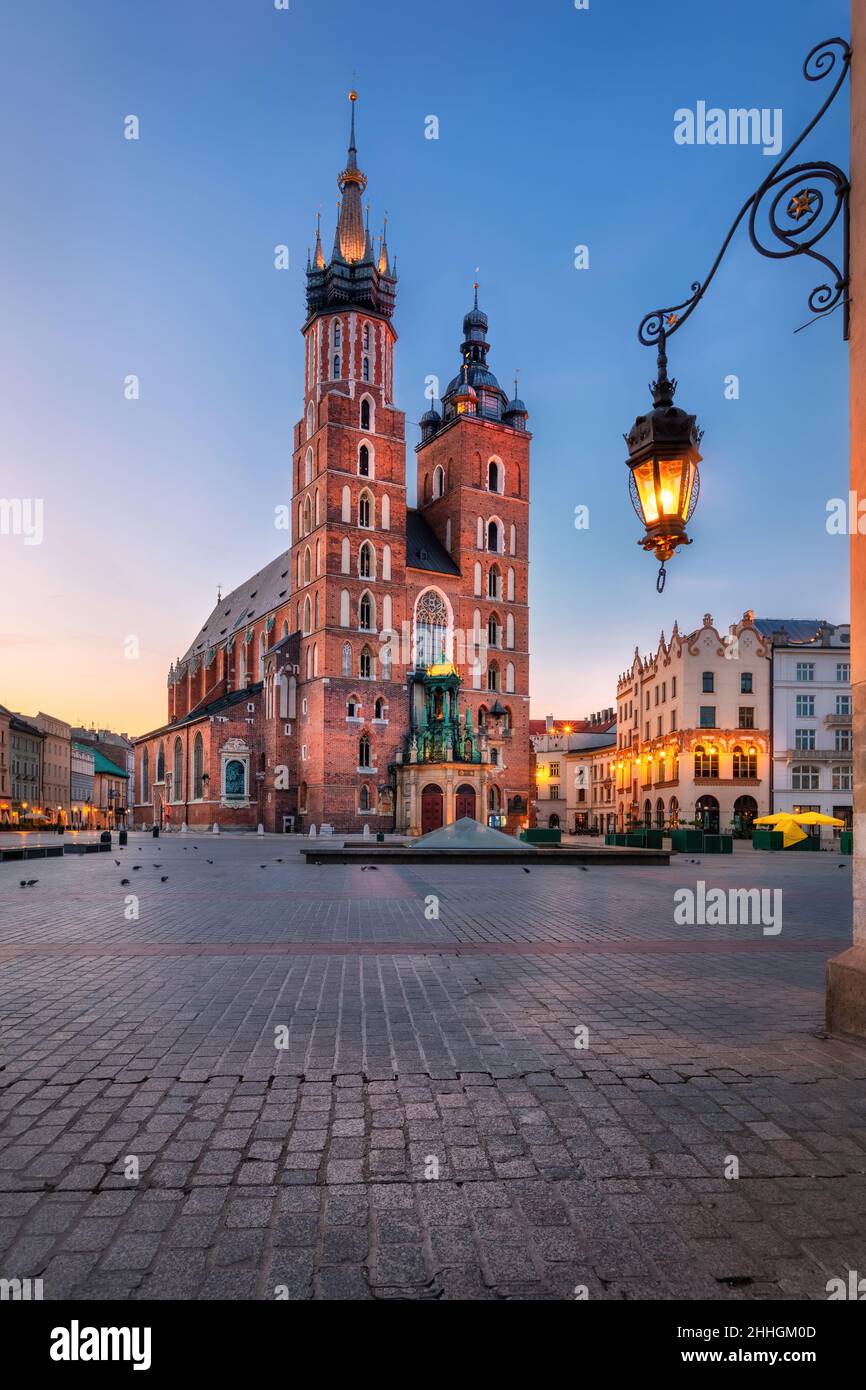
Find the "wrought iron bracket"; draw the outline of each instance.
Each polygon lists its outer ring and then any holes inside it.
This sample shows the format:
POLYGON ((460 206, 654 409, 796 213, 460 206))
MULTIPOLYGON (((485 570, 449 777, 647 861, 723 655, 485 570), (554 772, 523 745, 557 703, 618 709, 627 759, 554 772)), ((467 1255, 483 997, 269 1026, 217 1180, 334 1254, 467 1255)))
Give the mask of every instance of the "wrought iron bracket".
POLYGON ((803 76, 812 83, 826 78, 838 67, 838 74, 828 97, 810 122, 774 165, 765 179, 743 205, 730 228, 706 279, 692 283, 690 296, 680 303, 649 312, 642 320, 637 333, 641 344, 655 347, 680 328, 692 314, 709 287, 737 229, 747 216, 749 236, 753 246, 762 256, 779 260, 804 254, 827 268, 833 281, 817 285, 807 298, 810 311, 818 318, 829 314, 842 304, 843 339, 849 338, 849 177, 836 165, 818 159, 790 166, 788 161, 826 113, 845 81, 850 67, 852 51, 846 40, 836 37, 815 45, 803 63, 803 76), (815 248, 841 216, 842 226, 842 267, 815 248), (767 209, 767 230, 782 249, 762 240, 756 225, 761 205, 768 196, 773 197, 767 209), (780 222, 780 208, 788 222, 780 222))

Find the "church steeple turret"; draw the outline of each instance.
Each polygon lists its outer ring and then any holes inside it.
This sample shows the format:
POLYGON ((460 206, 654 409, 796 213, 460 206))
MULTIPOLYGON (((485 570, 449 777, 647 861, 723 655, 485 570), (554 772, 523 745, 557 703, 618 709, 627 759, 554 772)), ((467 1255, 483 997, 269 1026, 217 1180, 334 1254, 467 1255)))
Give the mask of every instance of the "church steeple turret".
POLYGON ((366 308, 387 318, 392 316, 396 294, 396 269, 391 269, 385 243, 377 260, 369 230, 369 219, 365 222, 362 197, 367 184, 366 175, 358 168, 355 125, 355 105, 358 93, 354 90, 349 93, 351 112, 349 144, 346 166, 337 177, 340 195, 331 262, 325 261, 318 232, 315 255, 307 273, 307 296, 308 320, 318 313, 331 310, 336 306, 366 308))

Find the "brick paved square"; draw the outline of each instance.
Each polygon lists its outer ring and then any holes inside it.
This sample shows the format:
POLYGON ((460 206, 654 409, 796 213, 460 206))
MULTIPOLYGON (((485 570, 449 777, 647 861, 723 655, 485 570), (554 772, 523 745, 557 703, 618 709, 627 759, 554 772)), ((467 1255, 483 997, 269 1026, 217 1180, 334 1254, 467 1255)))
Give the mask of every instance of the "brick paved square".
POLYGON ((307 867, 293 840, 224 835, 207 847, 212 866, 187 851, 197 837, 167 835, 159 846, 172 891, 148 899, 137 923, 127 923, 114 858, 103 855, 44 861, 35 892, 11 901, 0 878, 0 1009, 7 1022, 0 1087, 0 1277, 43 1277, 46 1299, 568 1298, 584 1282, 593 1298, 825 1299, 827 1279, 866 1265, 866 1047, 823 1035, 824 962, 848 942, 852 890, 834 855, 787 857, 739 852, 699 870, 717 886, 782 887, 785 931, 766 939, 757 927, 680 927, 673 922, 673 893, 697 871, 675 858, 668 868, 554 868, 527 878, 518 867, 382 866, 373 885, 357 866, 307 867), (429 892, 443 904, 435 934, 423 911, 429 892), (278 1026, 288 1027, 288 1048, 273 1045, 278 1026), (588 1028, 588 1047, 574 1047, 579 1027, 588 1028), (266 890, 258 864, 274 868, 266 890))

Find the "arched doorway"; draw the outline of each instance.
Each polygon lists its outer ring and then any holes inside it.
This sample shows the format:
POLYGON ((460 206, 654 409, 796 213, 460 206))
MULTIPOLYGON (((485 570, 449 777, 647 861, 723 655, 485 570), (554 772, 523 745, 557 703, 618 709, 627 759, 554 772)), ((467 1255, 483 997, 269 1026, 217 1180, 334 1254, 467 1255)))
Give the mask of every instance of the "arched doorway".
POLYGON ((696 804, 695 813, 695 819, 698 826, 703 829, 705 833, 715 834, 719 833, 719 802, 713 795, 703 795, 696 804))
POLYGON ((663 799, 659 798, 656 803, 656 814, 655 821, 656 829, 663 830, 665 822, 665 809, 663 799))
POLYGON ((646 828, 652 828, 652 808, 651 801, 647 798, 644 803, 643 814, 643 823, 646 828))
POLYGON ((749 795, 742 795, 735 800, 733 811, 736 827, 747 836, 751 835, 754 820, 757 815, 758 807, 755 798, 749 795))
POLYGON ((455 819, 467 818, 476 819, 476 793, 474 787, 469 784, 462 784, 457 788, 455 806, 455 819))
POLYGON ((549 816, 548 823, 548 828, 553 829, 560 829, 560 818, 558 814, 554 813, 549 816))
POLYGON ((425 834, 442 827, 444 818, 444 806, 442 789, 437 784, 429 784, 422 790, 421 805, 421 833, 425 834))

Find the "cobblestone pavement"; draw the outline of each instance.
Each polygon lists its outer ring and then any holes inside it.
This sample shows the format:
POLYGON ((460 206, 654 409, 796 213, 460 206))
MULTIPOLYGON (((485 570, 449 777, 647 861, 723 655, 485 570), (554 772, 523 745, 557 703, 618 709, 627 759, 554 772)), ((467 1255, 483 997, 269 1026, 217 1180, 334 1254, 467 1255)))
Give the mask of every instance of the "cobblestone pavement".
POLYGON ((136 835, 122 852, 0 865, 0 1277, 43 1277, 46 1298, 572 1298, 580 1285, 594 1298, 825 1298, 827 1279, 866 1268, 866 1047, 822 1035, 824 962, 850 942, 851 863, 833 854, 674 859, 669 868, 384 867, 305 865, 293 839, 172 835, 157 842, 136 835), (673 891, 701 879, 709 886, 782 888, 784 928, 676 926, 673 891), (730 1156, 739 1160, 739 1180, 723 1176, 730 1156))

